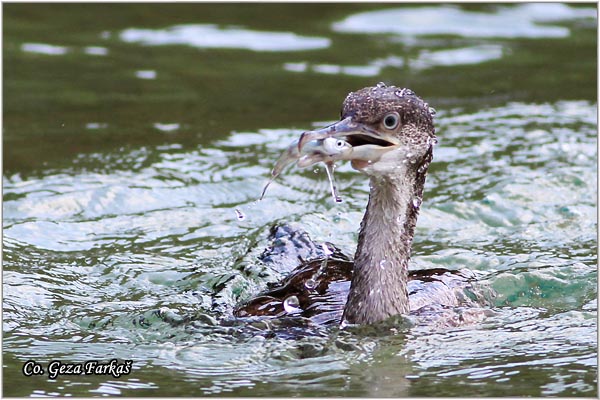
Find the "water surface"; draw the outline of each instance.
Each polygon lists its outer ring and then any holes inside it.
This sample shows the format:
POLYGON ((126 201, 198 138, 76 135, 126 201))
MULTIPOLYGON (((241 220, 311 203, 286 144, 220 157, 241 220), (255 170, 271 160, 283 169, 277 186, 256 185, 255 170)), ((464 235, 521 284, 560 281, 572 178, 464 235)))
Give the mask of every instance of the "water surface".
POLYGON ((88 4, 82 5, 10 4, 4 5, 3 250, 3 393, 7 396, 452 396, 597 396, 597 175, 596 10, 593 6, 542 4, 515 5, 239 4, 88 4), (316 242, 331 241, 351 256, 356 245, 356 234, 368 196, 368 181, 343 163, 335 171, 342 204, 332 201, 324 168, 289 169, 271 185, 264 200, 256 202, 276 158, 303 130, 335 121, 346 93, 380 81, 410 88, 436 108, 438 138, 416 233, 411 268, 469 268, 497 292, 490 317, 477 325, 454 328, 424 326, 358 331, 312 326, 298 320, 241 322, 231 319, 232 307, 285 276, 285 267, 259 263, 271 225, 287 220, 306 230, 316 242), (32 359, 45 367, 53 360, 73 363, 132 359, 134 368, 127 376, 22 376, 23 364, 32 359))

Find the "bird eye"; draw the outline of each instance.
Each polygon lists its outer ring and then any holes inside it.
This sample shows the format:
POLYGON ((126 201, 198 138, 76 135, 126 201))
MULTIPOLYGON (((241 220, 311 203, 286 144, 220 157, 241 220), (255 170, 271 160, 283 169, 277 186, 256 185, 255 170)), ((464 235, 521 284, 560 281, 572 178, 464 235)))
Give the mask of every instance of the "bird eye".
POLYGON ((343 140, 339 140, 336 142, 336 146, 339 148, 345 147, 344 146, 345 142, 341 141, 343 140))
POLYGON ((386 115, 383 121, 385 128, 390 129, 395 129, 398 125, 399 121, 399 117, 396 113, 393 113, 386 115))

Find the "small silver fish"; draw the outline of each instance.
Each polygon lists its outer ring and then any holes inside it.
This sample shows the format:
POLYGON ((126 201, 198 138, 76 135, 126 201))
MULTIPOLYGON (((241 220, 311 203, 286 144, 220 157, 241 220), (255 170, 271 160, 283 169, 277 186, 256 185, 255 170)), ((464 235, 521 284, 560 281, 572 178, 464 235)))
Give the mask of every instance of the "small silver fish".
POLYGON ((323 162, 327 164, 328 172, 333 170, 333 164, 335 160, 343 159, 352 152, 352 146, 347 142, 341 139, 329 137, 310 141, 303 144, 302 151, 299 150, 299 140, 293 141, 277 161, 271 172, 271 177, 263 189, 260 200, 262 200, 268 187, 283 170, 283 169, 296 161, 299 167, 303 168, 319 162, 323 162))

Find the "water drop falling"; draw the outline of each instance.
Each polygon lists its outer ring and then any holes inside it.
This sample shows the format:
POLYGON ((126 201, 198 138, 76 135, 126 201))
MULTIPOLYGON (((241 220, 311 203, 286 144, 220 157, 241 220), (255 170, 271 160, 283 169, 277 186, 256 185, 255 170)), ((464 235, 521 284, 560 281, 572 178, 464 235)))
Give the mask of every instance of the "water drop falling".
POLYGON ((262 192, 260 197, 259 200, 263 200, 265 194, 267 189, 271 183, 274 179, 275 178, 271 178, 265 185, 262 192))
POLYGON ((342 200, 337 191, 337 190, 334 178, 334 171, 335 167, 334 163, 330 162, 329 162, 327 163, 326 164, 326 170, 330 186, 330 188, 333 198, 335 202, 340 203, 342 202, 342 200))
POLYGON ((238 220, 241 221, 245 220, 246 216, 245 215, 240 209, 236 208, 235 211, 236 215, 238 220))
POLYGON ((287 298, 286 298, 284 302, 283 301, 283 306, 286 312, 289 313, 295 313, 301 311, 299 300, 297 296, 291 296, 287 298))

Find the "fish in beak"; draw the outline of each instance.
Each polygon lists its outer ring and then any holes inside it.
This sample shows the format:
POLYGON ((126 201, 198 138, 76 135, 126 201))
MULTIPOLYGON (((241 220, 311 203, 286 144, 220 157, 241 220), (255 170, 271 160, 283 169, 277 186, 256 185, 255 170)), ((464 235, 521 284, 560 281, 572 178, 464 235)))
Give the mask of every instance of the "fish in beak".
POLYGON ((350 160, 354 168, 359 170, 363 168, 367 165, 378 161, 382 155, 389 151, 397 148, 400 144, 397 138, 380 132, 363 123, 353 121, 352 117, 347 117, 333 124, 318 130, 304 132, 298 141, 298 152, 305 152, 305 146, 318 143, 319 140, 323 140, 330 138, 341 140, 350 146, 346 151, 330 156, 331 161, 344 160, 350 160))
POLYGON ((303 136, 301 138, 292 142, 278 160, 271 172, 271 177, 263 189, 260 200, 262 200, 268 187, 283 170, 287 166, 295 162, 302 168, 315 164, 319 162, 323 162, 327 165, 328 171, 333 171, 333 163, 337 160, 346 159, 352 151, 352 146, 343 140, 330 137, 324 137, 313 140, 304 141, 301 148, 299 142, 303 136))

